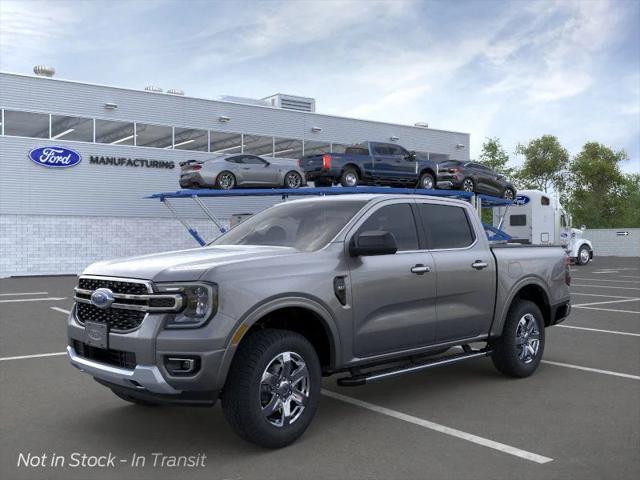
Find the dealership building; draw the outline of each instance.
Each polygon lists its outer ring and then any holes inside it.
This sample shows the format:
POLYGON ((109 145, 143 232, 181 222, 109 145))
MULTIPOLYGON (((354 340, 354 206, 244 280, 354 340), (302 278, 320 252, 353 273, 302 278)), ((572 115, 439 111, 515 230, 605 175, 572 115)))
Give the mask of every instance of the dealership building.
MULTIPOLYGON (((36 67, 34 76, 0 73, 0 276, 51 274, 77 274, 88 264, 97 260, 198 246, 160 201, 144 198, 154 193, 178 190, 179 162, 191 159, 205 160, 217 154, 244 153, 295 159, 308 154, 344 151, 345 146, 366 140, 396 143, 408 149, 463 160, 469 159, 469 134, 433 129, 424 124, 410 126, 340 117, 316 113, 314 99, 280 94, 260 100, 231 97, 208 99, 190 97, 178 90, 163 91, 155 87, 136 90, 55 79, 50 68, 36 67), (50 168, 34 160, 34 150, 40 155, 55 155, 54 151, 75 152, 71 166, 50 168)), ((235 214, 252 213, 280 200, 272 197, 235 197, 207 201, 207 206, 225 223, 235 214)), ((178 212, 189 220, 205 238, 213 239, 219 232, 190 199, 174 203, 178 212)))

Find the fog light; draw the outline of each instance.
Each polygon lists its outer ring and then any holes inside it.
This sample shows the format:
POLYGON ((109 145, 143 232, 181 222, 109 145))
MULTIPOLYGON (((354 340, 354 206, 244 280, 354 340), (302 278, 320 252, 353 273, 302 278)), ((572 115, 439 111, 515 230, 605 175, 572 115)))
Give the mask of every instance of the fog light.
POLYGON ((195 357, 165 357, 165 367, 170 374, 179 376, 182 375, 192 375, 196 373, 199 369, 199 358, 195 357))

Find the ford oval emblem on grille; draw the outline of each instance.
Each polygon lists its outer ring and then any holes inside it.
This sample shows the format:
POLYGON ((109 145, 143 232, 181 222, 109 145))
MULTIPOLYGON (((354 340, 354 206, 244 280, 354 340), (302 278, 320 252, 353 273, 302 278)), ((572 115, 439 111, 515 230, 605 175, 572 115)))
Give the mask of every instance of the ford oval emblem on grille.
POLYGON ((106 288, 99 288, 94 291, 91 296, 90 300, 91 304, 101 309, 106 309, 110 307, 114 301, 113 293, 110 289, 106 288))

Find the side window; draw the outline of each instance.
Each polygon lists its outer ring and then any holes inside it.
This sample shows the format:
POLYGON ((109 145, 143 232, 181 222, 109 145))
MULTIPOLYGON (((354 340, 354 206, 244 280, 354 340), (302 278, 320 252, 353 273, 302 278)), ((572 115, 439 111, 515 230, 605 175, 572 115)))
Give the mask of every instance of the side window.
POLYGON ((244 163, 243 159, 245 158, 242 156, 233 156, 235 157, 230 157, 226 159, 227 162, 240 164, 244 163))
POLYGON ((368 156, 369 154, 368 150, 366 148, 358 147, 350 147, 346 149, 345 153, 348 155, 357 155, 368 156))
POLYGON ((541 205, 546 206, 550 205, 550 199, 548 197, 544 196, 542 196, 541 199, 541 205))
POLYGON ((410 205, 406 203, 385 206, 379 209, 371 215, 359 229, 357 233, 361 233, 367 231, 386 231, 393 234, 397 243, 398 251, 419 250, 417 231, 412 211, 410 205))
POLYGON ((387 146, 383 145, 374 144, 373 147, 374 153, 377 155, 388 155, 390 154, 390 150, 387 146))
POLYGON ((389 146, 388 149, 390 150, 390 154, 396 156, 404 156, 408 155, 408 152, 401 147, 399 146, 389 146))
POLYGON ((472 244, 475 238, 475 236, 466 214, 465 210, 461 207, 434 204, 418 203, 418 209, 423 225, 430 250, 431 249, 463 248, 472 244))
POLYGON ((245 156, 243 159, 243 163, 247 164, 258 165, 265 165, 266 162, 262 159, 258 157, 254 156, 245 156))
POLYGON ((510 226, 526 226, 526 215, 519 214, 521 215, 511 215, 510 218, 510 226))

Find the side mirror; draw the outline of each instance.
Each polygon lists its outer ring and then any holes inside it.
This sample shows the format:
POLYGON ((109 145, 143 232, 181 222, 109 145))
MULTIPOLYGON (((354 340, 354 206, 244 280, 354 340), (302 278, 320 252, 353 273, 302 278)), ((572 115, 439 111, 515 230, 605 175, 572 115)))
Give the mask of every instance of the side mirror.
POLYGON ((410 151, 405 157, 406 160, 413 161, 416 159, 416 152, 414 151, 410 151))
POLYGON ((582 224, 584 225, 581 225, 580 229, 584 231, 585 229, 586 231, 586 225, 582 224))
POLYGON ((365 231, 352 238, 349 247, 349 252, 352 257, 382 255, 395 254, 397 251, 397 246, 395 238, 392 233, 385 231, 365 231))

